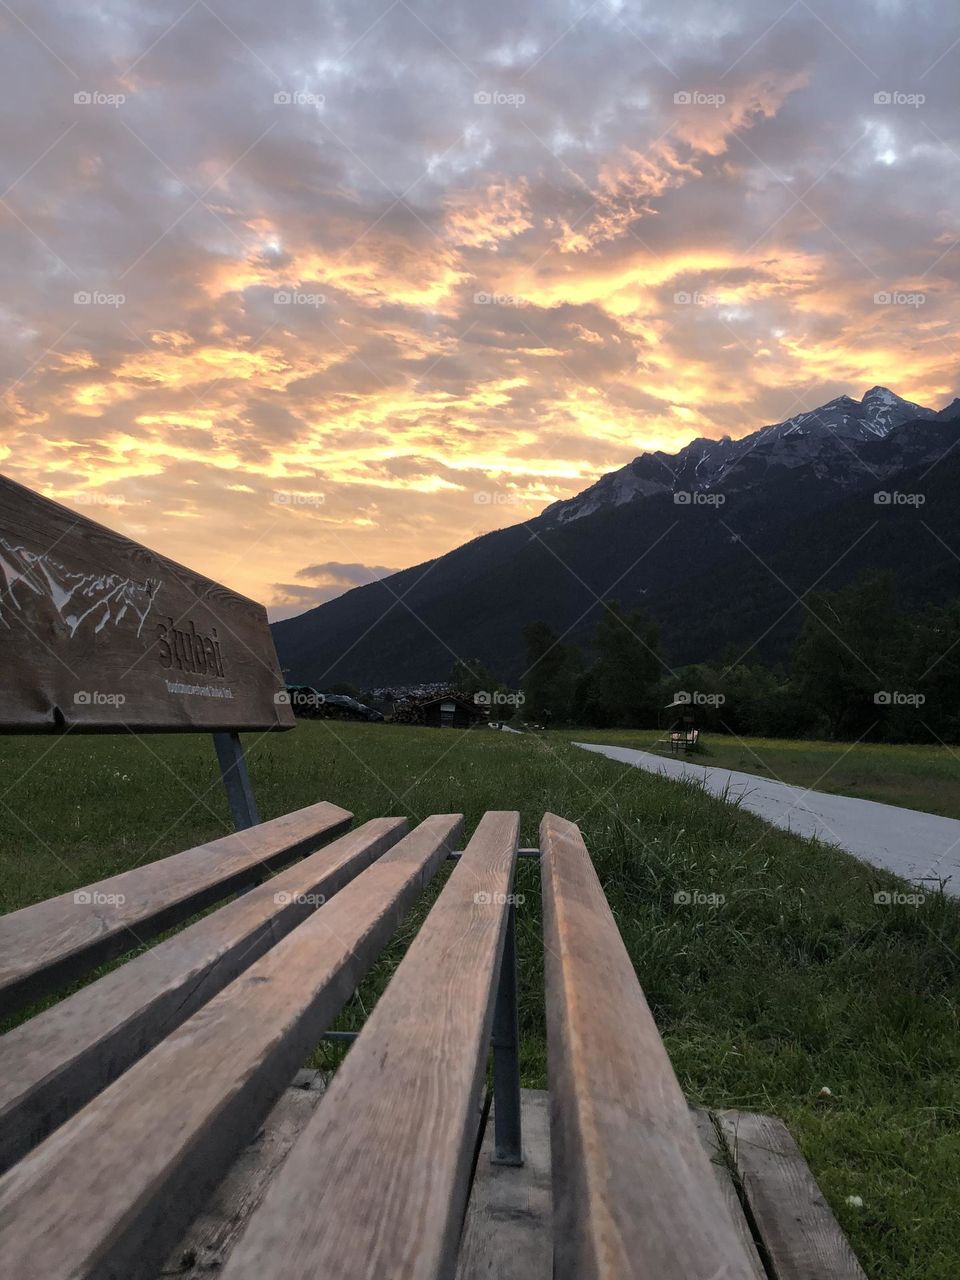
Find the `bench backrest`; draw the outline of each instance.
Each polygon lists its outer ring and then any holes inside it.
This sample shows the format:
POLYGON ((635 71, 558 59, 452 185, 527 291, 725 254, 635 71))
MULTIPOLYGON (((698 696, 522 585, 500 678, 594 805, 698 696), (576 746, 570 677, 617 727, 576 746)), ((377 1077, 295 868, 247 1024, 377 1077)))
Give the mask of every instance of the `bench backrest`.
POLYGON ((0 732, 133 731, 231 731, 284 729, 294 725, 264 607, 10 480, 0 476, 0 732))

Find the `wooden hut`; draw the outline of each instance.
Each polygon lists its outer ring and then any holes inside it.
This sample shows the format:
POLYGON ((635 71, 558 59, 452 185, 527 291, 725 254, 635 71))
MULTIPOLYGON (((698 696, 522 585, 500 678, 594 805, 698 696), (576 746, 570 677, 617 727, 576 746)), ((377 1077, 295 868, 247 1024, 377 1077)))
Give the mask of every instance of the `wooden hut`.
POLYGON ((664 709, 666 716, 667 737, 660 741, 669 744, 673 753, 688 752, 698 743, 700 732, 696 722, 695 706, 689 696, 683 697, 678 695, 664 709))
POLYGON ((421 704, 424 725, 429 727, 450 728, 468 728, 487 719, 487 710, 463 695, 450 693, 438 696, 421 704))

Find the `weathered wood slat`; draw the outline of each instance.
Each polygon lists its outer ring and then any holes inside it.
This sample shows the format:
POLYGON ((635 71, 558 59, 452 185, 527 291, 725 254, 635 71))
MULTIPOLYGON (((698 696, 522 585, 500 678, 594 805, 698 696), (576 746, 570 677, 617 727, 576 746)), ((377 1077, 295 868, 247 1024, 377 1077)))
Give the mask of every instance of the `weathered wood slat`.
POLYGON ((223 1280, 261 1280, 266 1275, 302 1280, 336 1276, 340 1280, 428 1280, 453 1277, 476 1136, 476 1111, 489 1047, 496 977, 502 952, 518 837, 518 814, 489 812, 481 822, 433 909, 331 1084, 321 1105, 288 1158, 223 1271, 223 1280))
POLYGON ((353 815, 338 806, 322 802, 23 909, 0 918, 0 1015, 6 1014, 80 976, 112 957, 133 949, 169 927, 249 884, 258 869, 275 870, 316 849, 321 842, 348 827, 353 815))
POLYGON ((716 1114, 738 1171, 746 1200, 776 1280, 866 1280, 866 1276, 786 1126, 777 1117, 727 1110, 716 1114))
POLYGON ((699 1137, 713 1169, 725 1203, 730 1213, 733 1223, 751 1263, 753 1280, 768 1280, 742 1206, 729 1164, 725 1143, 721 1141, 713 1115, 709 1111, 699 1108, 690 1108, 699 1137))
POLYGON ((751 1264, 736 1231, 577 826, 549 813, 541 824, 548 1065, 550 1075, 556 1280, 717 1280, 754 1280, 751 1264))
POLYGON ((0 477, 0 727, 9 732, 111 731, 262 730, 290 728, 294 726, 264 607, 4 477, 0 477))
POLYGON ((154 1046, 314 911, 320 900, 330 897, 406 834, 408 823, 400 817, 372 820, 84 988, 0 1038, 0 1171, 4 1170, 154 1046))
POLYGON ((495 1148, 492 1109, 486 1127, 471 1192, 460 1247, 455 1280, 552 1280, 552 1210, 548 1096, 545 1091, 521 1090, 524 1164, 518 1167, 491 1164, 495 1148))
POLYGON ((286 1089, 268 1115, 259 1133, 240 1153, 224 1178, 177 1246, 172 1251, 155 1280, 209 1280, 216 1275, 240 1236, 251 1214, 261 1201, 268 1185, 316 1109, 325 1089, 320 1071, 303 1069, 286 1089))
POLYGON ((0 1179, 0 1256, 9 1272, 22 1280, 143 1280, 150 1277, 263 1119, 321 1033, 343 1005, 425 883, 459 839, 463 819, 450 815, 428 819, 266 954, 0 1179))

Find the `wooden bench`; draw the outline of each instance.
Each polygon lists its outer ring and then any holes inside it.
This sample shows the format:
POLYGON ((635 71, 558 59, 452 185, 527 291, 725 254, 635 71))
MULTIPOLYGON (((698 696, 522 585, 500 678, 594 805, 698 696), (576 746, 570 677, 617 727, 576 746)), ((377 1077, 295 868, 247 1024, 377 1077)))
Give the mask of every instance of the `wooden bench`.
POLYGON ((351 814, 330 800, 260 823, 238 735, 294 727, 262 607, 0 477, 0 732, 213 732, 236 831, 12 913, 0 921, 0 1012, 12 1020, 43 1004, 0 1038, 0 1259, 16 1280, 198 1280, 214 1273, 228 1280, 481 1280, 640 1280, 862 1280, 863 1275, 785 1129, 767 1117, 693 1113, 687 1107, 577 827, 547 814, 538 849, 520 849, 517 813, 486 813, 464 847, 461 815, 374 819, 350 832, 351 814), (540 860, 550 1099, 520 1089, 514 875, 519 856, 540 860), (333 1023, 423 891, 449 859, 455 866, 363 1029, 330 1082, 303 1066, 333 1023))
MULTIPOLYGON (((520 1092, 517 1059, 514 875, 520 844, 517 813, 485 814, 462 852, 460 815, 430 816, 410 832, 399 818, 376 820, 332 842, 27 1021, 0 1040, 7 1171, 0 1180, 0 1256, 17 1280, 219 1275, 228 1280, 476 1278, 586 1280, 600 1278, 863 1280, 859 1267, 785 1130, 764 1117, 692 1113, 683 1097, 577 826, 549 814, 542 823, 540 847, 550 1099, 520 1092), (417 935, 330 1084, 297 1073, 423 890, 448 858, 455 865, 417 935), (486 1068, 492 1045, 495 1102, 486 1104, 486 1068)), ((156 885, 158 864, 128 874, 129 901, 98 906, 109 935, 122 937, 140 886, 156 885)), ((14 937, 59 938, 63 928, 47 903, 14 914, 14 937)), ((326 839, 347 816, 322 804, 300 814, 298 829, 326 839)))

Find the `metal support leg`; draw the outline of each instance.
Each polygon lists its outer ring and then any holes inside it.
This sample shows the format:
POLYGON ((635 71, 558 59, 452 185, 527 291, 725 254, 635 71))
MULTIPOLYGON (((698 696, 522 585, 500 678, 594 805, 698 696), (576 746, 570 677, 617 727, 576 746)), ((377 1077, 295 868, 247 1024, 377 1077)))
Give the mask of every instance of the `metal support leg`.
POLYGON ((517 987, 515 907, 511 902, 508 908, 506 932, 495 1007, 492 1039, 495 1137, 493 1163, 517 1166, 523 1164, 522 1148, 517 987))
POLYGON ((235 732, 216 732, 213 736, 227 798, 236 829, 243 830, 259 824, 259 818, 239 735, 235 732))

